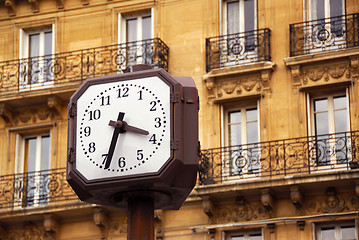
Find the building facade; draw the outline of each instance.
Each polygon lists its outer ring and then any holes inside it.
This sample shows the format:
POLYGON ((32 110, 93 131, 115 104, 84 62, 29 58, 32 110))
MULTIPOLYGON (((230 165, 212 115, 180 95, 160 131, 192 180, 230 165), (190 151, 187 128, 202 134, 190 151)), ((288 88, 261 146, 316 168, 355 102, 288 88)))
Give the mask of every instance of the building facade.
POLYGON ((86 78, 124 73, 125 68, 135 64, 148 64, 155 68, 163 68, 174 76, 188 76, 194 79, 200 95, 199 136, 201 146, 197 185, 180 210, 155 210, 155 239, 286 240, 358 239, 359 188, 359 4, 357 0, 78 0, 0 0, 0 239, 57 239, 61 240, 78 239, 126 239, 127 225, 127 214, 125 210, 112 208, 81 202, 66 182, 68 101, 70 97, 86 78))

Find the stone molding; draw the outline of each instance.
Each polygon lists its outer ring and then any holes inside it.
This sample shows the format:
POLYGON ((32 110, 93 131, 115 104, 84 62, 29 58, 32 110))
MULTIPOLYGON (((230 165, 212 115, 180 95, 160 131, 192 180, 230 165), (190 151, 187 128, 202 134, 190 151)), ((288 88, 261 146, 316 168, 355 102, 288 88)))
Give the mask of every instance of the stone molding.
POLYGON ((208 92, 208 97, 211 99, 218 100, 232 98, 236 97, 256 94, 261 93, 271 93, 271 76, 272 72, 275 68, 275 63, 271 62, 260 62, 255 64, 232 67, 217 69, 212 70, 207 74, 203 76, 203 79, 208 92))

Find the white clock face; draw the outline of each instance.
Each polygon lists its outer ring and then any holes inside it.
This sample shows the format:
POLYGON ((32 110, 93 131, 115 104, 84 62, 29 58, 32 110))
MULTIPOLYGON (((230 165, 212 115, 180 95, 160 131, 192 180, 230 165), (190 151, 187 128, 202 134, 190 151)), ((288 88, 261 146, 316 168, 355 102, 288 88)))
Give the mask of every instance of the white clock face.
POLYGON ((170 87, 156 76, 138 79, 114 82, 95 85, 90 86, 79 98, 77 102, 76 161, 76 168, 86 179, 91 180, 113 177, 125 177, 137 174, 156 173, 167 161, 171 157, 170 134, 171 125, 170 110, 170 87), (123 124, 128 125, 123 128, 123 124))

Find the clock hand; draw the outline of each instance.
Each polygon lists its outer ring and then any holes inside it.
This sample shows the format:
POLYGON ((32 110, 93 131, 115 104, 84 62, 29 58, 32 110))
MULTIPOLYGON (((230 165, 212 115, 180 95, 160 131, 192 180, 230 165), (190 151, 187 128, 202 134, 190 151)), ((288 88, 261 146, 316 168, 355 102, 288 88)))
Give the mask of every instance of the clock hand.
POLYGON ((148 131, 132 126, 127 124, 127 122, 119 120, 120 121, 114 121, 110 120, 109 125, 114 127, 117 128, 121 129, 121 133, 122 133, 126 131, 130 131, 131 132, 140 134, 144 135, 148 135, 149 133, 148 131))
MULTIPOLYGON (((108 169, 110 165, 114 152, 118 137, 119 133, 121 132, 121 128, 117 128, 117 126, 114 130, 111 142, 108 153, 107 158, 104 169, 108 169)), ((122 121, 124 117, 125 113, 121 112, 120 111, 117 120, 118 121, 122 121)))

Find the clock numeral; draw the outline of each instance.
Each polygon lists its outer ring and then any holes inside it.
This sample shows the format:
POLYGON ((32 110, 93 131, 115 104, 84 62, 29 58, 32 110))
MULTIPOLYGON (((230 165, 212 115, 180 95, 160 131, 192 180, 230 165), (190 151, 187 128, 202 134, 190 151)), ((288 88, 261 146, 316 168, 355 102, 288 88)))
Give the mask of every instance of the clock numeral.
POLYGON ((157 144, 157 142, 156 135, 154 134, 150 137, 149 142, 152 142, 153 144, 157 144))
POLYGON ((95 142, 91 142, 90 144, 89 142, 89 147, 88 151, 91 153, 95 152, 96 150, 95 146, 95 142))
POLYGON ((107 162, 108 154, 102 154, 103 160, 102 164, 105 164, 106 160, 107 162))
POLYGON ((151 101, 150 104, 151 106, 150 111, 156 111, 156 101, 151 101))
POLYGON ((128 87, 124 87, 123 89, 120 88, 116 91, 118 91, 118 98, 127 97, 129 96, 128 91, 129 93, 129 89, 128 87))
POLYGON ((124 168, 126 166, 125 157, 120 157, 118 161, 118 164, 120 168, 124 168))
POLYGON ((142 90, 138 91, 140 92, 136 92, 140 95, 139 96, 138 100, 143 100, 142 95, 142 90))
POLYGON ((143 160, 144 156, 143 154, 143 150, 141 149, 142 150, 137 150, 137 160, 140 160, 138 161, 143 160))
POLYGON ((153 125, 156 127, 154 128, 158 128, 162 125, 161 122, 161 118, 160 117, 156 117, 155 119, 155 123, 157 124, 153 125))
POLYGON ((91 133, 91 128, 88 126, 84 128, 84 135, 85 137, 89 137, 91 133))
POLYGON ((110 105, 110 96, 102 96, 101 99, 101 106, 110 105))
POLYGON ((101 111, 98 109, 97 109, 93 111, 89 111, 89 118, 90 122, 92 120, 98 120, 101 116, 101 111))

